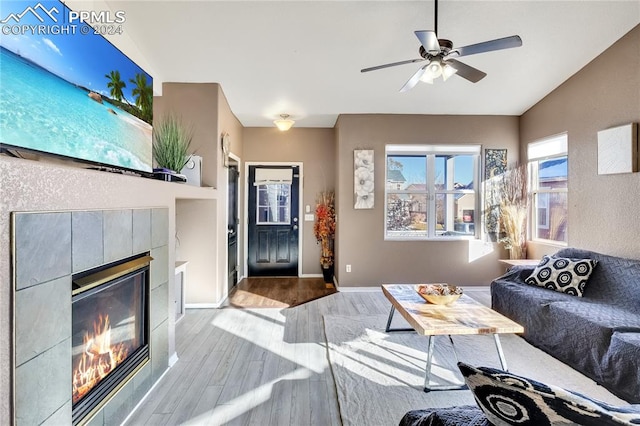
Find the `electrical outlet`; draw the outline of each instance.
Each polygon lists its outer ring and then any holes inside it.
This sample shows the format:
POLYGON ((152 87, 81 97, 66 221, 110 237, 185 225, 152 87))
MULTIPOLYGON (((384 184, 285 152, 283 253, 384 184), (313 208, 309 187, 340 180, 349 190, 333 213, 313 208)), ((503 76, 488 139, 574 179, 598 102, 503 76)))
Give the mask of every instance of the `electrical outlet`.
POLYGON ((351 266, 352 265, 348 264, 346 266, 346 272, 349 273, 351 272, 351 266))

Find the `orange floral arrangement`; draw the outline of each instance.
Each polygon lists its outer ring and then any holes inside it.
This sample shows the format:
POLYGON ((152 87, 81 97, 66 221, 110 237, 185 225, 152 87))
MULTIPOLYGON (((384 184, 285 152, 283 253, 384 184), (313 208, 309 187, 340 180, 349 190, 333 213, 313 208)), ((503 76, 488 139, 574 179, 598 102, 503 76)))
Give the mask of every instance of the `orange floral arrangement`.
POLYGON ((321 246, 321 256, 320 263, 323 268, 327 268, 333 264, 333 243, 336 225, 335 220, 335 204, 334 206, 335 195, 333 191, 323 191, 318 196, 315 213, 316 219, 314 226, 314 233, 317 241, 321 246))

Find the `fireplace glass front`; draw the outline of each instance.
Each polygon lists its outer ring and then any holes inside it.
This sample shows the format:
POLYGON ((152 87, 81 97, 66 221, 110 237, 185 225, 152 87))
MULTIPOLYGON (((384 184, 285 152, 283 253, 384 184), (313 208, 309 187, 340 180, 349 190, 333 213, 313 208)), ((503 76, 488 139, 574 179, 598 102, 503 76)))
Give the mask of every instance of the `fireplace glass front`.
POLYGON ((79 422, 108 399, 149 359, 148 336, 148 262, 149 256, 120 264, 112 268, 108 268, 74 281, 72 306, 72 396, 74 425, 79 422))

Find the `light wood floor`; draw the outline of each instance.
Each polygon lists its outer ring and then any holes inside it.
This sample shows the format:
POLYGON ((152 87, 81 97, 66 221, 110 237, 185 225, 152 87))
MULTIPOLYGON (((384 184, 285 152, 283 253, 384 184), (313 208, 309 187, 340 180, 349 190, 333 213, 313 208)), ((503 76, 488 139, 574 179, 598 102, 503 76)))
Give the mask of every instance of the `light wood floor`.
MULTIPOLYGON (((336 293, 293 308, 189 310, 176 327, 176 344, 179 360, 130 418, 126 425, 223 425, 341 425, 334 381, 327 360, 323 321, 324 314, 355 315, 388 314, 390 305, 380 290, 375 289, 371 292, 336 293)), ((484 303, 489 303, 488 289, 466 293, 484 303)))

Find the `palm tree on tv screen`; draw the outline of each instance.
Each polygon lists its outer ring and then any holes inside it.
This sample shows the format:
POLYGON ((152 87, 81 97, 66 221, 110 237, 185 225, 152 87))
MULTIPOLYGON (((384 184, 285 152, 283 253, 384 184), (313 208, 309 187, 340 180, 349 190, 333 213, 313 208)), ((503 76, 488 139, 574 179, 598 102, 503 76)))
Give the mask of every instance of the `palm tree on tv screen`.
POLYGON ((122 89, 126 87, 126 83, 121 80, 120 72, 118 70, 114 70, 104 76, 110 80, 107 85, 108 88, 110 88, 110 94, 115 100, 119 101, 123 101, 124 95, 122 89))
POLYGON ((130 79, 131 83, 135 84, 136 87, 132 90, 132 94, 135 98, 135 105, 141 110, 143 119, 151 124, 152 114, 152 110, 153 90, 151 86, 147 84, 146 74, 142 73, 137 73, 134 79, 130 79))

